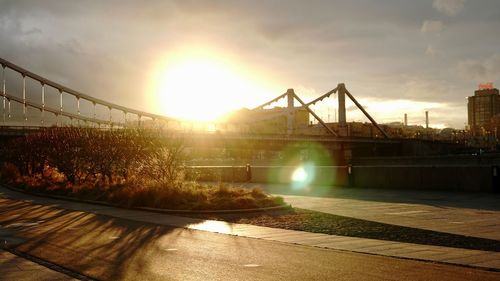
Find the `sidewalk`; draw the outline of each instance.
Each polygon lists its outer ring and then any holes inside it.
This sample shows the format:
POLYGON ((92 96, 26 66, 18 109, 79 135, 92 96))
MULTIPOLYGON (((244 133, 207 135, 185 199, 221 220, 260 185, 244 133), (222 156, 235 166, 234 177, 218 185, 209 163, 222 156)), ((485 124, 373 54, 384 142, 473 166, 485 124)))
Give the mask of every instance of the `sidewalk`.
POLYGON ((435 191, 390 190, 353 188, 328 188, 328 194, 324 194, 320 197, 316 195, 299 196, 306 193, 298 191, 292 192, 282 185, 244 184, 242 185, 249 188, 259 186, 269 192, 275 193, 284 198, 286 202, 295 207, 360 219, 421 229, 496 240, 500 240, 500 194, 490 193, 474 193, 435 191), (283 194, 287 192, 295 195, 283 194))
POLYGON ((493 252, 414 244, 350 237, 313 233, 264 227, 242 224, 229 223, 218 221, 203 220, 169 215, 149 212, 82 203, 39 197, 13 191, 0 186, 0 197, 18 200, 27 201, 34 204, 47 205, 58 208, 97 214, 143 222, 212 232, 267 240, 309 246, 388 256, 471 266, 497 270, 500 270, 500 252, 493 252))

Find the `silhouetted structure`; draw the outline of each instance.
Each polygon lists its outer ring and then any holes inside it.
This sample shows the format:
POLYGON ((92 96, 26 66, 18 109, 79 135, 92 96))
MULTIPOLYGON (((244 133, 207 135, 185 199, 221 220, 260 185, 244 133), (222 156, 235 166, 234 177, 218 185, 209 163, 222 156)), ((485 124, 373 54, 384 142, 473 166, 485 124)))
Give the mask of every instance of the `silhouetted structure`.
POLYGON ((486 129, 494 116, 500 113, 500 99, 499 90, 495 88, 491 87, 492 88, 481 88, 475 91, 474 96, 468 96, 468 123, 471 131, 474 135, 481 134, 481 131, 486 129))

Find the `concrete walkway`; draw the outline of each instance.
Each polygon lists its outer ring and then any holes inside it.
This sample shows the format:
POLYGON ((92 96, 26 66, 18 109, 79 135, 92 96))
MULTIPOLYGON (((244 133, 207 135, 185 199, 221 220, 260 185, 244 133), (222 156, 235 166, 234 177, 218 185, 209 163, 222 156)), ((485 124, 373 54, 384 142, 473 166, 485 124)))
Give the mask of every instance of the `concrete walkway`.
POLYGON ((47 205, 54 207, 109 216, 143 222, 208 231, 225 234, 303 245, 364 253, 403 258, 407 258, 471 266, 496 270, 500 270, 500 252, 493 252, 413 244, 371 239, 357 238, 279 229, 242 224, 229 223, 218 221, 203 220, 169 215, 97 205, 59 200, 29 195, 12 191, 0 186, 0 204, 3 197, 18 200, 27 201, 34 204, 47 205))
POLYGON ((500 240, 500 194, 488 193, 445 192, 441 191, 415 191, 350 188, 328 188, 311 190, 309 195, 307 190, 291 190, 285 185, 244 184, 245 187, 254 187, 258 186, 268 191, 284 197, 285 201, 295 207, 360 219, 390 224, 475 237, 500 240))
POLYGON ((0 280, 10 281, 14 280, 19 281, 38 281, 36 280, 45 281, 61 281, 78 280, 71 277, 28 260, 17 256, 4 250, 0 250, 0 280))
POLYGON ((300 196, 290 196, 284 196, 286 202, 295 207, 372 221, 449 233, 491 239, 500 240, 500 211, 450 207, 432 204, 414 203, 395 203, 379 202, 351 199, 324 198, 300 196))

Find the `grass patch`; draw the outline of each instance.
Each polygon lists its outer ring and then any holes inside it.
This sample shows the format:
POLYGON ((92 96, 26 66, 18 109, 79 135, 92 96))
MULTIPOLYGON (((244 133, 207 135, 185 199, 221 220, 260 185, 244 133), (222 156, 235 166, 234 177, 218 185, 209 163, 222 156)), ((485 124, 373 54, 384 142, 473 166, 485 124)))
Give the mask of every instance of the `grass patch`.
POLYGON ((294 209, 261 213, 229 214, 212 214, 182 215, 187 216, 205 219, 220 220, 236 223, 249 224, 261 226, 335 235, 348 236, 393 241, 420 244, 489 251, 500 252, 500 241, 426 230, 376 222, 308 210, 293 208, 294 209))

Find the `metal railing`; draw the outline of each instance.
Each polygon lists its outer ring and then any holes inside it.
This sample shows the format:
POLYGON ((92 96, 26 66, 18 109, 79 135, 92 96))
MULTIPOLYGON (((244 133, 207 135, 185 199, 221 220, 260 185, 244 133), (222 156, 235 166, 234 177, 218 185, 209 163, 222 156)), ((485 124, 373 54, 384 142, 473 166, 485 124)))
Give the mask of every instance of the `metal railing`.
POLYGON ((125 124, 119 122, 113 121, 111 111, 114 110, 123 112, 126 120, 127 114, 132 114, 137 116, 139 125, 143 117, 155 120, 161 120, 170 121, 175 119, 164 116, 150 113, 123 106, 102 100, 83 93, 62 85, 46 78, 38 75, 4 59, 0 58, 0 64, 2 68, 2 85, 3 111, 4 111, 3 118, 5 122, 6 116, 11 117, 11 107, 10 102, 13 101, 23 105, 23 118, 25 122, 27 118, 26 108, 31 107, 40 110, 42 114, 42 125, 43 123, 43 117, 45 112, 49 112, 57 116, 64 116, 72 119, 99 124, 106 124, 112 126, 121 126, 125 124), (20 74, 23 80, 22 87, 22 98, 10 94, 6 92, 6 69, 9 69, 20 74), (40 99, 41 103, 35 103, 26 99, 26 76, 40 83, 41 91, 40 90, 41 98, 40 99), (59 92, 60 108, 55 108, 47 107, 45 103, 45 89, 46 85, 55 89, 59 92), (77 102, 77 114, 73 113, 65 112, 63 106, 63 94, 67 94, 76 98, 77 102), (93 116, 85 116, 80 113, 80 100, 85 100, 93 104, 94 108, 93 112, 93 116), (97 118, 95 109, 97 105, 103 106, 109 109, 109 120, 97 118))

